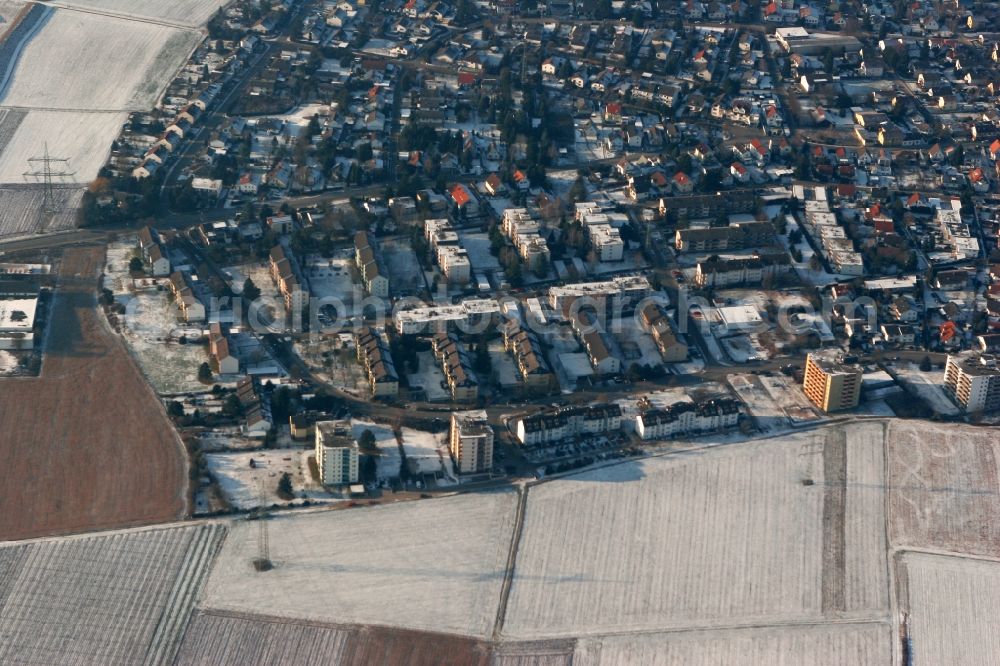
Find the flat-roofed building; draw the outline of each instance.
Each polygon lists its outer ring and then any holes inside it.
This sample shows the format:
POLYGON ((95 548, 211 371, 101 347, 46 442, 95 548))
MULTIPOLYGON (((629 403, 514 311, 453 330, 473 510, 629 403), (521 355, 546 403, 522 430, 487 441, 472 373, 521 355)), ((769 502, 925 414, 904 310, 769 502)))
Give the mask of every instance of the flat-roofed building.
POLYGON ((359 479, 359 451, 357 443, 351 435, 350 423, 345 421, 327 421, 315 423, 315 454, 321 480, 324 485, 341 485, 357 483, 359 479))
POLYGON ((949 355, 946 363, 944 383, 957 402, 968 412, 987 412, 1000 409, 1000 357, 990 354, 969 353, 960 355, 949 355))
POLYGON ((493 461, 494 433, 488 422, 486 410, 452 412, 449 442, 449 447, 459 473, 472 473, 487 472, 492 469, 493 461))
POLYGON ((807 354, 803 385, 803 391, 812 403, 827 413, 855 408, 859 403, 862 380, 862 370, 855 366, 848 365, 832 358, 815 354, 807 354))

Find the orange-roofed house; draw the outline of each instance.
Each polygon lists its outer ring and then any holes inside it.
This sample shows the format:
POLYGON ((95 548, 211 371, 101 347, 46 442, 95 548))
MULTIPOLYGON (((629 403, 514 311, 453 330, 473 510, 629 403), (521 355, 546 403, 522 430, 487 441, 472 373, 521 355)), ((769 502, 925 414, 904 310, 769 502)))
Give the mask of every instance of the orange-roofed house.
POLYGON ((674 188, 677 193, 682 194, 687 194, 693 192, 693 183, 688 175, 683 172, 679 171, 672 178, 674 188))

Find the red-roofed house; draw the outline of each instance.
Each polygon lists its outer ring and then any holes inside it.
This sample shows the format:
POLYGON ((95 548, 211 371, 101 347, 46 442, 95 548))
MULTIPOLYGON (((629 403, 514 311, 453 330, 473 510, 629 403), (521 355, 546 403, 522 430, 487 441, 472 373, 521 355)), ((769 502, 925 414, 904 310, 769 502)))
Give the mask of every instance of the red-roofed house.
POLYGON ((1000 139, 996 139, 991 143, 989 148, 991 159, 996 160, 1000 159, 1000 139))
POLYGON ((693 183, 688 175, 683 172, 677 171, 672 178, 674 188, 677 193, 682 194, 692 193, 693 189, 693 183))
POLYGON ((749 174, 746 168, 740 162, 733 162, 730 167, 730 172, 735 179, 741 183, 746 183, 749 179, 749 174))

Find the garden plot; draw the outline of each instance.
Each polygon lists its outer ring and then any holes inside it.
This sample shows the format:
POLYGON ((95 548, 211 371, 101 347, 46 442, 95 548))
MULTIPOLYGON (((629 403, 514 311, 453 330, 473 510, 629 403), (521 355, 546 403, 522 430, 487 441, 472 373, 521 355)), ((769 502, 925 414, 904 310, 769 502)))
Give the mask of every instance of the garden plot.
POLYGON ((908 629, 912 647, 912 663, 916 666, 952 664, 995 664, 1000 653, 1000 635, 996 630, 996 618, 1000 608, 1000 562, 950 556, 907 552, 902 558, 907 584, 906 598, 901 600, 901 609, 909 613, 908 629))
POLYGON ((219 484, 227 500, 238 509, 250 509, 260 506, 262 493, 264 505, 289 502, 277 495, 277 487, 280 479, 284 473, 290 473, 295 500, 307 499, 313 502, 329 502, 337 499, 312 479, 307 459, 315 452, 311 449, 296 448, 292 449, 273 449, 244 452, 209 454, 205 456, 208 468, 219 484), (256 466, 250 467, 251 458, 256 466))
POLYGON ((630 631, 702 628, 738 624, 771 624, 817 620, 831 613, 842 617, 844 603, 826 604, 827 589, 842 589, 842 599, 860 599, 854 606, 867 605, 858 589, 876 584, 875 574, 842 563, 855 561, 841 533, 873 532, 885 529, 878 513, 829 511, 828 457, 844 439, 844 430, 832 428, 787 437, 626 463, 546 484, 530 489, 504 630, 508 637, 529 639, 630 631))
POLYGON ((0 100, 5 105, 38 109, 84 111, 91 110, 117 111, 148 110, 154 106, 163 89, 203 37, 197 32, 67 10, 56 10, 38 33, 25 47, 9 83, 0 100))
POLYGON ((916 392, 936 413, 951 416, 959 414, 960 410, 946 394, 943 379, 943 372, 936 370, 926 372, 919 369, 917 364, 903 362, 894 364, 893 370, 901 381, 912 390, 916 392))
POLYGON ((54 167, 64 168, 74 175, 67 177, 69 182, 86 184, 93 180, 107 161, 113 143, 121 131, 127 117, 127 113, 98 113, 33 110, 27 113, 0 151, 0 183, 24 183, 28 177, 24 176, 25 172, 36 169, 41 165, 29 163, 29 159, 43 156, 47 147, 50 156, 68 160, 67 164, 54 167))
POLYGON ((226 0, 144 0, 56 0, 50 3, 55 6, 112 14, 135 19, 145 19, 172 23, 185 27, 196 28, 205 25, 219 8, 226 4, 226 0))
POLYGON ((995 430, 903 420, 892 420, 889 427, 888 464, 890 495, 890 538, 894 547, 924 548, 988 556, 995 556, 1000 549, 1000 496, 998 492, 998 449, 1000 441, 995 430))
POLYGON ((571 663, 580 666, 631 666, 638 663, 647 666, 690 666, 696 664, 728 665, 745 664, 808 664, 812 666, 839 666, 845 664, 891 664, 892 631, 888 623, 831 625, 824 627, 798 626, 716 630, 709 632, 690 632, 610 637, 580 640, 571 663))
POLYGON ((258 553, 258 526, 251 522, 235 523, 210 577, 202 603, 203 608, 313 620, 401 627, 483 637, 492 631, 514 526, 516 494, 504 491, 354 509, 278 515, 268 520, 270 549, 274 570, 256 574, 251 563, 258 553))
POLYGON ((448 449, 446 432, 436 434, 404 427, 401 431, 401 442, 408 466, 413 473, 421 475, 426 474, 433 475, 444 474, 447 479, 455 480, 455 473, 448 449))
POLYGON ((197 596, 226 528, 218 525, 199 525, 112 533, 104 536, 74 537, 5 546, 0 551, 5 576, 0 596, 0 664, 101 664, 105 666, 172 663, 197 596))

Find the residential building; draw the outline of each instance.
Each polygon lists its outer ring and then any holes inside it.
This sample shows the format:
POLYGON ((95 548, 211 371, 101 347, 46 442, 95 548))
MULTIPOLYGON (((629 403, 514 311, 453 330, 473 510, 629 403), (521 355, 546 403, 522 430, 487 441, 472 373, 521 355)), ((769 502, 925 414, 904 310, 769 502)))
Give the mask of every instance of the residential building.
POLYGON ((365 327, 358 331, 355 340, 358 361, 365 369, 370 389, 373 397, 393 397, 397 395, 399 379, 389 350, 389 346, 382 333, 371 327, 365 327))
POLYGON ((978 353, 967 353, 960 355, 949 355, 946 363, 944 383, 956 401, 968 412, 987 412, 1000 409, 1000 367, 997 355, 978 353))
POLYGON ((641 321, 644 328, 649 331, 661 354, 663 361, 667 363, 683 362, 688 359, 688 346, 680 340, 673 324, 660 305, 656 303, 649 303, 641 311, 641 321))
POLYGON ((645 440, 670 438, 679 435, 722 430, 736 426, 739 422, 740 412, 739 402, 731 397, 697 402, 679 402, 664 408, 656 408, 645 411, 636 417, 636 432, 641 439, 645 440))
POLYGON ((832 358, 812 353, 807 355, 804 377, 803 391, 812 403, 827 413, 850 409, 858 406, 862 381, 862 370, 855 366, 850 366, 832 358))
POLYGON ((608 316, 624 313, 632 309, 644 298, 652 292, 652 287, 646 276, 620 276, 607 281, 581 283, 551 287, 548 292, 550 306, 557 312, 565 316, 569 315, 575 303, 577 307, 590 306, 597 312, 599 320, 606 321, 608 316))
POLYGON ((775 233, 773 225, 769 222, 745 222, 723 227, 696 228, 680 229, 675 232, 675 246, 678 252, 736 250, 773 245, 775 240, 775 233))
POLYGON ((354 242, 355 246, 355 262, 365 288, 370 295, 382 298, 389 298, 390 283, 388 277, 388 273, 382 266, 381 256, 372 242, 367 232, 360 231, 355 234, 354 242))
POLYGON ((517 438, 524 446, 535 446, 562 441, 567 438, 610 433, 621 429, 621 408, 615 403, 575 407, 560 408, 518 420, 515 428, 517 438))
POLYGON ((321 480, 324 485, 344 485, 357 483, 359 479, 359 450, 358 445, 351 435, 350 423, 345 421, 323 421, 315 423, 315 454, 321 480))
POLYGON ((239 360, 231 354, 228 339, 223 332, 219 323, 215 322, 210 325, 209 344, 210 353, 216 370, 219 374, 235 374, 239 372, 239 360))
POLYGON ((204 306, 196 296, 192 277, 187 272, 176 271, 171 274, 167 283, 173 296, 175 304, 178 308, 180 316, 185 322, 201 322, 206 320, 206 311, 204 306))
POLYGON ((513 321, 503 328, 505 350, 513 355, 521 378, 525 385, 526 389, 546 393, 558 385, 558 381, 551 367, 545 358, 540 344, 534 332, 522 328, 513 321))
POLYGON ((724 287, 740 285, 760 285, 764 280, 788 273, 791 269, 791 263, 787 253, 773 253, 771 254, 757 254, 751 257, 741 258, 721 258, 714 255, 698 262, 696 267, 695 282, 699 287, 724 287))
POLYGON ((475 411, 453 412, 451 418, 451 425, 449 437, 449 446, 458 473, 477 473, 491 471, 493 463, 494 432, 487 420, 487 414, 484 409, 475 411))

